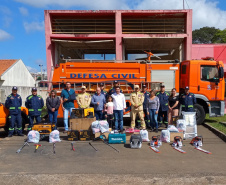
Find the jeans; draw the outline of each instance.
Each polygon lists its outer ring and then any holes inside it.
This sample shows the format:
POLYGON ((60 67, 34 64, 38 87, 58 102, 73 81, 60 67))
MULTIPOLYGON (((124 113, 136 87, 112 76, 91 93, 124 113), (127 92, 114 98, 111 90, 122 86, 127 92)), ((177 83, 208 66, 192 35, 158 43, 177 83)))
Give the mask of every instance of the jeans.
POLYGON ((156 109, 149 109, 149 113, 150 123, 151 126, 154 130, 154 126, 157 130, 158 128, 158 121, 157 120, 158 114, 154 113, 158 110, 156 109))
POLYGON ((120 130, 118 129, 123 130, 123 110, 113 110, 115 122, 115 130, 120 130))
POLYGON ((68 113, 70 117, 72 110, 72 108, 66 109, 65 107, 64 114, 64 123, 65 131, 68 131, 68 113))
POLYGON ((55 125, 55 129, 57 129, 57 120, 58 110, 57 110, 53 112, 49 110, 48 109, 49 121, 50 123, 54 123, 55 125))
POLYGON ((109 128, 113 128, 113 115, 107 115, 107 121, 109 124, 109 128))
POLYGON ((94 113, 97 121, 98 120, 104 120, 103 117, 103 112, 101 111, 94 111, 94 113))
POLYGON ((9 126, 9 133, 11 136, 14 132, 14 127, 17 126, 16 131, 17 134, 21 134, 22 132, 22 122, 21 113, 17 114, 13 114, 9 116, 10 125, 9 126))
POLYGON ((41 119, 40 115, 36 116, 29 116, 29 125, 27 129, 28 131, 32 130, 34 119, 36 120, 36 123, 41 123, 41 119))

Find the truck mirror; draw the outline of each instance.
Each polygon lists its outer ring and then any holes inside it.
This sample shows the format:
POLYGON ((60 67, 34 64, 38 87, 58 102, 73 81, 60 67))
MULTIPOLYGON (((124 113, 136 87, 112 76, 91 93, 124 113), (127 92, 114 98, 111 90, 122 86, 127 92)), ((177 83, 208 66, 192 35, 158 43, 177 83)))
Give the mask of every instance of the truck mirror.
POLYGON ((224 76, 224 68, 223 67, 219 67, 219 78, 223 78, 224 76))

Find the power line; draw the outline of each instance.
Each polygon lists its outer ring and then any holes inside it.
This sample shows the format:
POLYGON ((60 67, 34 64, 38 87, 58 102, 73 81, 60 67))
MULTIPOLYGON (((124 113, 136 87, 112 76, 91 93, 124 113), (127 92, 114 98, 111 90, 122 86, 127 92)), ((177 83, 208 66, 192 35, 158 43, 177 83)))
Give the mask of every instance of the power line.
POLYGON ((188 7, 188 9, 190 9, 189 4, 188 6, 187 0, 185 0, 188 7))

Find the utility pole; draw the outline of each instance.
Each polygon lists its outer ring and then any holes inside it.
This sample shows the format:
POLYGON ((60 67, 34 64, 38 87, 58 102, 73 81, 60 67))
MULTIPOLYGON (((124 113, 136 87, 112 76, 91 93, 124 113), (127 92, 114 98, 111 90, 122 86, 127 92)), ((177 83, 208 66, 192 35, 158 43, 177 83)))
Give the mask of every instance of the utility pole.
POLYGON ((42 73, 42 69, 43 65, 41 64, 39 65, 41 69, 41 82, 43 80, 42 73))
POLYGON ((183 9, 185 9, 184 4, 184 0, 183 1, 183 9))

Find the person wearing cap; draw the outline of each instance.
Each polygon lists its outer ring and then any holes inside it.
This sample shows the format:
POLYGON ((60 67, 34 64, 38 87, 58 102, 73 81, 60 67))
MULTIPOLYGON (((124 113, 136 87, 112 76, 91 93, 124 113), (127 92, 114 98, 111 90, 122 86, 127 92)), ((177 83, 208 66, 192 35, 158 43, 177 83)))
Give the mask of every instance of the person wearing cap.
POLYGON ((8 96, 5 103, 5 106, 8 110, 9 108, 9 128, 8 137, 12 137, 13 134, 15 130, 14 129, 14 128, 16 125, 17 122, 16 132, 18 136, 23 136, 22 131, 22 122, 21 111, 22 99, 20 95, 18 94, 17 93, 17 87, 13 87, 12 89, 12 93, 8 96))
POLYGON ((86 92, 86 86, 83 86, 81 87, 82 93, 79 94, 77 98, 77 101, 79 108, 83 108, 84 109, 89 108, 91 101, 91 96, 90 94, 86 92))
POLYGON ((64 130, 65 128, 64 132, 65 134, 68 130, 68 114, 70 117, 73 107, 74 109, 74 102, 76 99, 75 91, 71 88, 71 84, 70 82, 66 82, 66 89, 62 90, 61 95, 61 102, 64 118, 64 130))
POLYGON ((32 130, 34 119, 36 120, 36 123, 40 123, 41 121, 41 116, 40 118, 42 110, 42 109, 44 105, 44 102, 41 96, 39 95, 37 95, 37 90, 36 88, 32 88, 32 95, 29 95, 26 99, 25 105, 27 109, 28 107, 29 123, 29 127, 28 125, 27 131, 28 131, 32 130))
POLYGON ((150 129, 151 128, 150 124, 150 120, 149 116, 147 112, 147 103, 150 96, 150 94, 147 90, 147 89, 146 85, 141 86, 143 87, 143 91, 142 92, 144 95, 143 109, 145 116, 144 118, 146 123, 146 127, 150 129))
POLYGON ((189 112, 194 112, 194 104, 196 104, 196 99, 194 94, 192 92, 191 94, 188 86, 186 86, 185 89, 185 93, 181 94, 180 101, 179 101, 182 107, 182 111, 189 112))
MULTIPOLYGON (((116 93, 116 87, 119 87, 119 84, 117 80, 114 81, 114 86, 110 89, 108 94, 111 96, 112 94, 116 93)), ((120 88, 120 93, 122 93, 122 91, 120 88)))
POLYGON ((97 121, 98 120, 102 120, 104 119, 103 115, 104 111, 104 106, 106 102, 105 96, 101 93, 101 88, 99 87, 97 87, 96 92, 92 97, 91 101, 91 105, 92 103, 94 106, 94 113, 97 121))
POLYGON ((160 92, 156 93, 156 95, 159 99, 160 103, 160 106, 158 114, 159 125, 160 127, 162 123, 164 123, 167 129, 168 125, 168 108, 169 110, 168 105, 169 93, 167 92, 165 92, 165 85, 161 85, 160 88, 161 88, 160 92))
POLYGON ((141 124, 142 129, 145 129, 146 127, 144 119, 143 106, 144 98, 144 94, 139 91, 139 85, 135 85, 134 88, 135 91, 132 94, 131 92, 130 99, 132 105, 131 108, 131 127, 133 130, 135 126, 135 122, 137 114, 138 114, 139 118, 139 121, 141 124))
POLYGON ((108 95, 107 91, 104 90, 104 83, 100 83, 101 93, 102 94, 105 96, 105 101, 108 95))

